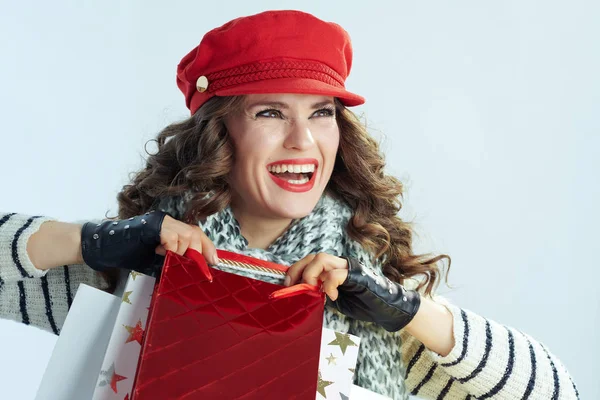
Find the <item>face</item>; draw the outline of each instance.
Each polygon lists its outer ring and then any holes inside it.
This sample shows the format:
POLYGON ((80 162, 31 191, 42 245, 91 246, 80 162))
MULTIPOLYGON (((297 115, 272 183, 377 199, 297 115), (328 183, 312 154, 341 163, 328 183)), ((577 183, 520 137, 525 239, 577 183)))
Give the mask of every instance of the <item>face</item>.
POLYGON ((233 192, 233 207, 241 208, 244 212, 271 218, 300 218, 309 214, 320 198, 331 176, 339 143, 339 130, 336 122, 334 98, 327 96, 288 94, 247 95, 240 111, 226 118, 226 125, 235 149, 235 161, 230 177, 230 185, 233 192))

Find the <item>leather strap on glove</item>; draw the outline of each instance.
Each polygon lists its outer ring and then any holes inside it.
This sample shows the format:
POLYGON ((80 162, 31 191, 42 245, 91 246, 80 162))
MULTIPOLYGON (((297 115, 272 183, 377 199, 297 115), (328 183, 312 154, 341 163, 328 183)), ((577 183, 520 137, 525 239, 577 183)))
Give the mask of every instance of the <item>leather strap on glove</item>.
POLYGON ((100 271, 112 268, 124 268, 150 274, 154 272, 155 249, 161 243, 160 234, 163 221, 167 213, 160 211, 152 211, 143 215, 116 221, 108 220, 99 224, 88 222, 84 224, 81 233, 81 244, 83 260, 87 265, 96 270, 100 271))
POLYGON ((393 332, 400 330, 408 324, 416 314, 420 305, 420 296, 418 292, 405 290, 400 284, 393 282, 386 278, 375 275, 356 259, 343 257, 348 261, 348 276, 344 283, 338 287, 339 295, 336 301, 328 303, 342 313, 354 319, 378 324, 388 331, 393 332))

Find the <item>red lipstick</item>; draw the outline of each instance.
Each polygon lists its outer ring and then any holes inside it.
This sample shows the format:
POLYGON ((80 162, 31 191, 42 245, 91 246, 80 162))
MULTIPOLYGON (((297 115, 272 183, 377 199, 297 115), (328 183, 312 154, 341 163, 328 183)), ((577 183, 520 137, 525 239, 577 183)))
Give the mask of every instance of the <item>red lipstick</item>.
POLYGON ((300 165, 311 164, 315 166, 315 168, 308 182, 301 184, 295 184, 291 183, 286 180, 279 177, 275 174, 268 171, 271 178, 277 185, 283 189, 291 192, 300 193, 310 191, 314 186, 316 179, 316 175, 318 168, 318 161, 313 158, 304 158, 300 159, 291 159, 281 160, 268 164, 267 167, 279 165, 300 165))

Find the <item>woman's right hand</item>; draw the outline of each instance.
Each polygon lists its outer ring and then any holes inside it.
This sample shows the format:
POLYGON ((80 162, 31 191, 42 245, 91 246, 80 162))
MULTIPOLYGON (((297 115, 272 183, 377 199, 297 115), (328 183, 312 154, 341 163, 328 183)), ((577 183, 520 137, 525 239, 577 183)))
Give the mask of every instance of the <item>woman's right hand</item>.
POLYGON ((218 264, 218 259, 216 249, 212 242, 199 226, 190 225, 177 220, 168 215, 165 215, 160 233, 160 244, 156 249, 156 254, 165 255, 167 250, 183 256, 188 248, 194 249, 203 255, 208 263, 214 265, 218 264))
POLYGON ((209 264, 214 264, 218 263, 215 246, 198 226, 194 226, 178 221, 161 211, 152 211, 145 214, 124 220, 108 220, 98 224, 89 222, 83 225, 81 233, 81 245, 83 261, 94 270, 105 270, 111 268, 125 268, 146 273, 156 269, 155 254, 164 255, 167 250, 183 255, 189 247, 201 253, 209 264))

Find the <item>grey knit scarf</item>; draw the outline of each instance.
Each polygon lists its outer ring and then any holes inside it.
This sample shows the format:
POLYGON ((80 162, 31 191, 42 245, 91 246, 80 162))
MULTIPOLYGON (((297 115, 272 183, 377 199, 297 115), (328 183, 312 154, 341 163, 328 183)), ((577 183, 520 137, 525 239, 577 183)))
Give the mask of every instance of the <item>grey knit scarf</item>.
MULTIPOLYGON (((309 216, 293 221, 289 228, 272 244, 266 249, 249 248, 247 240, 241 235, 240 227, 230 207, 208 217, 201 225, 202 229, 218 248, 289 266, 308 255, 314 253, 326 253, 337 256, 344 256, 357 258, 372 269, 375 275, 382 275, 381 266, 373 260, 372 256, 347 234, 346 227, 352 215, 352 210, 342 202, 324 194, 309 216)), ((400 351, 401 341, 399 333, 390 333, 376 325, 353 320, 332 309, 326 308, 324 316, 324 326, 339 332, 348 332, 361 338, 358 360, 354 380, 356 385, 398 400, 408 398, 404 382, 405 372, 400 351)), ((180 202, 161 203, 160 207, 177 215, 182 215, 184 203, 180 202)))

